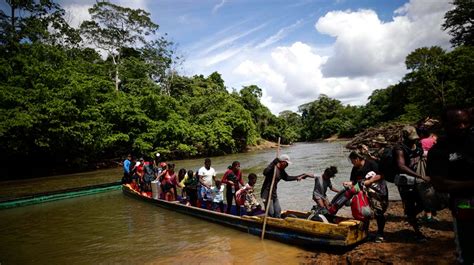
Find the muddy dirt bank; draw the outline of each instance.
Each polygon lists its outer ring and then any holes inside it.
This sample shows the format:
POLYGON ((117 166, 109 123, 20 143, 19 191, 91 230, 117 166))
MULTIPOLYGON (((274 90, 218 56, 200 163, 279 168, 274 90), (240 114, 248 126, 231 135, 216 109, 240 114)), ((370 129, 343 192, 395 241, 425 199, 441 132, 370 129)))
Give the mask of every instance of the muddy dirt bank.
MULTIPOLYGON (((422 231, 428 238, 427 242, 420 243, 415 240, 413 230, 404 217, 402 203, 399 201, 395 202, 391 202, 386 214, 387 220, 385 231, 385 241, 382 243, 376 243, 369 239, 368 241, 342 253, 334 253, 329 250, 309 256, 307 258, 307 264, 456 264, 455 253, 454 235, 452 225, 452 217, 450 211, 446 209, 439 212, 436 217, 439 221, 428 223, 422 223, 422 231)), ((375 234, 377 228, 375 220, 371 220, 370 229, 371 234, 375 234)), ((421 213, 418 217, 422 217, 421 213)))

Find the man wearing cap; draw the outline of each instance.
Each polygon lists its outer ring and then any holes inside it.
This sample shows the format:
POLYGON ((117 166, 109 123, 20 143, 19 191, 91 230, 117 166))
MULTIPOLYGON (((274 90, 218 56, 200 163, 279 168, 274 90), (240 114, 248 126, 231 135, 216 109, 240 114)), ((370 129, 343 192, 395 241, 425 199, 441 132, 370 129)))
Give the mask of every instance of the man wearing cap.
POLYGON ((282 179, 286 181, 292 181, 296 180, 299 181, 307 177, 313 177, 313 174, 308 174, 304 173, 296 176, 289 176, 285 170, 288 165, 291 164, 290 159, 288 155, 284 154, 277 158, 276 158, 264 169, 263 174, 265 177, 264 181, 262 185, 261 193, 261 197, 265 205, 265 207, 269 207, 268 214, 270 217, 281 218, 281 209, 277 195, 277 188, 278 182, 282 179), (275 174, 275 180, 273 188, 271 195, 271 203, 269 206, 267 201, 269 196, 272 180, 275 174))
POLYGON ((405 126, 402 130, 402 142, 394 147, 393 154, 396 164, 396 168, 397 174, 394 181, 398 188, 404 207, 405 213, 407 216, 409 224, 414 228, 417 241, 426 241, 426 237, 420 232, 420 227, 416 218, 417 214, 423 211, 424 207, 416 185, 418 178, 429 182, 429 177, 418 174, 415 167, 423 154, 423 151, 417 144, 419 137, 414 126, 405 126))
POLYGON ((379 162, 384 153, 386 145, 389 143, 386 141, 384 136, 380 134, 378 134, 372 141, 374 145, 375 148, 377 149, 374 154, 369 154, 372 159, 379 162))

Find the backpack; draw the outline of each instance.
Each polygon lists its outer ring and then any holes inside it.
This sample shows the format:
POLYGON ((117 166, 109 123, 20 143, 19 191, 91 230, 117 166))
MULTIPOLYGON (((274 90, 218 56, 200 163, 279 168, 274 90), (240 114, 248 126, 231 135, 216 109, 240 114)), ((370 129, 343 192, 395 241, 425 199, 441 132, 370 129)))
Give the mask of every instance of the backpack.
POLYGON ((151 163, 146 163, 144 167, 144 180, 147 182, 151 182, 154 178, 155 177, 153 167, 151 163))
POLYGON ((389 182, 394 183, 395 176, 397 173, 397 169, 396 162, 393 155, 393 148, 391 147, 386 147, 381 155, 378 165, 379 165, 379 169, 380 171, 383 175, 385 180, 389 182))

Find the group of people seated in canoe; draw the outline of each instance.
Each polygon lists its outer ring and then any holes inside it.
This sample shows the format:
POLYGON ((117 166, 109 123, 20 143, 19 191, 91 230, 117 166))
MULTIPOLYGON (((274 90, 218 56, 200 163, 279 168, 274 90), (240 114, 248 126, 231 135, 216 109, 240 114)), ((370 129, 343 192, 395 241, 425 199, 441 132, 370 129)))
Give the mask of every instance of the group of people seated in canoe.
POLYGON ((243 214, 251 215, 261 212, 261 206, 254 193, 254 187, 257 181, 257 175, 253 173, 248 174, 248 181, 245 185, 240 167, 240 163, 236 160, 228 168, 221 179, 217 179, 215 170, 211 166, 211 159, 206 158, 203 166, 195 172, 181 168, 176 175, 174 163, 157 162, 159 158, 159 153, 156 160, 151 161, 151 159, 141 158, 135 162, 130 154, 123 163, 124 175, 122 179, 122 184, 128 184, 131 188, 145 196, 170 201, 180 201, 188 205, 221 212, 223 213, 240 215, 243 214), (224 197, 227 201, 224 205, 224 197), (233 208, 233 202, 236 202, 233 208))

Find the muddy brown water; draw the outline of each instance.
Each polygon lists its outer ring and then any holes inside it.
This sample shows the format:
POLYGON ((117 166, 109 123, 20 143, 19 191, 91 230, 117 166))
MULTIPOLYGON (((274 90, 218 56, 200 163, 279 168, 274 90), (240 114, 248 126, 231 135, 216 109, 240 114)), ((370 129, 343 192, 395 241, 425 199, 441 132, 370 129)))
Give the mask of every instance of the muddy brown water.
MULTIPOLYGON (((307 250, 294 246, 268 240, 260 241, 259 237, 247 234, 230 228, 159 208, 125 196, 119 190, 94 195, 4 210, 0 210, 0 264, 7 264, 232 264, 293 264, 302 262, 317 250, 307 250)), ((351 167, 343 141, 334 143, 299 143, 282 149, 281 153, 287 153, 293 161, 287 170, 290 175, 306 172, 320 174, 327 166, 334 165, 338 167, 339 173, 332 183, 340 189, 342 182, 348 180, 351 167)), ((70 175, 16 182, 12 181, 1 183, 0 196, 11 196, 17 194, 33 193, 117 181, 122 175, 122 169, 118 168, 70 175)), ((238 154, 212 158, 212 165, 220 176, 232 161, 239 160, 245 177, 254 171, 259 177, 256 190, 260 192, 260 186, 263 181, 261 171, 275 157, 276 149, 270 149, 250 153, 238 154)), ((300 182, 280 182, 277 188, 282 209, 309 210, 313 204, 311 195, 315 180, 307 179, 300 182)), ((182 168, 197 170, 203 163, 203 158, 192 160, 175 161, 177 169, 182 168)), ((390 199, 399 199, 398 193, 390 185, 390 199)), ((328 190, 330 198, 335 194, 328 190)))

